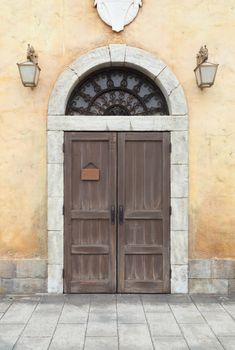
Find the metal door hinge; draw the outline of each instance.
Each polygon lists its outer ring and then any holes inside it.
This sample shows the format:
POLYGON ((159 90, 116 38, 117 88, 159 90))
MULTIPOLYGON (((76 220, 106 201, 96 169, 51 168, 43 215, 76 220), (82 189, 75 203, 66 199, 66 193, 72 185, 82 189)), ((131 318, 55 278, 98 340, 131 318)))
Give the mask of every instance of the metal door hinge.
POLYGON ((65 144, 63 142, 62 148, 64 154, 65 152, 65 144))
POLYGON ((169 146, 169 152, 172 153, 172 143, 170 143, 169 146))
POLYGON ((63 216, 65 213, 65 209, 63 204, 62 212, 63 216))
POLYGON ((172 206, 169 207, 169 213, 171 217, 172 214, 172 206))
POLYGON ((170 269, 170 280, 172 277, 172 269, 170 269))
POLYGON ((64 269, 62 269, 62 277, 64 280, 65 272, 64 274, 64 269))

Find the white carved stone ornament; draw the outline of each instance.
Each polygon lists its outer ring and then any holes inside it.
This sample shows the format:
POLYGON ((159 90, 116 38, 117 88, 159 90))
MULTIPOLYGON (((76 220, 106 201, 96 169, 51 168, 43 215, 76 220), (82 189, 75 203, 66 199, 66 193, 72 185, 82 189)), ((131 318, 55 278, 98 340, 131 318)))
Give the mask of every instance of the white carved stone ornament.
POLYGON ((112 27, 112 30, 118 32, 124 30, 124 26, 127 25, 133 21, 137 15, 140 7, 142 6, 142 0, 95 0, 94 6, 96 7, 100 17, 105 23, 112 27))

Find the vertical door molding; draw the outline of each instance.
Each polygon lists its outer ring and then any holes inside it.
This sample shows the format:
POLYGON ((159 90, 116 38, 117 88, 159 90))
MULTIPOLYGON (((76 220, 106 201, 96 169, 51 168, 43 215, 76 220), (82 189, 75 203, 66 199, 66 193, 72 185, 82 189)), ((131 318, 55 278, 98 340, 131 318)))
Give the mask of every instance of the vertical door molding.
POLYGON ((65 286, 64 290, 66 293, 109 292, 116 292, 116 222, 111 219, 111 208, 116 206, 116 133, 98 132, 94 133, 84 132, 80 133, 76 132, 65 133, 65 192, 64 217, 65 229, 64 233, 65 243, 65 271, 64 278, 65 286), (96 174, 95 179, 92 175, 92 171, 96 174))
POLYGON ((147 132, 138 133, 119 133, 118 156, 118 201, 121 212, 119 212, 120 222, 118 228, 119 252, 119 292, 164 293, 170 293, 169 275, 170 271, 170 197, 170 134, 166 132, 147 132))

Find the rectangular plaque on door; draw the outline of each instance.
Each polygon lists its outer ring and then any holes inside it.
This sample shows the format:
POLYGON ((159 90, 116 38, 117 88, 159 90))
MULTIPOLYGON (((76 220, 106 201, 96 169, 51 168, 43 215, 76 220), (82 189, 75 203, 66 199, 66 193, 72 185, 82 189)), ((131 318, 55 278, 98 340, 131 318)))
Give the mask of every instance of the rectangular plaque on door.
POLYGON ((99 181, 100 177, 100 170, 96 168, 86 168, 81 170, 81 180, 86 181, 99 181))

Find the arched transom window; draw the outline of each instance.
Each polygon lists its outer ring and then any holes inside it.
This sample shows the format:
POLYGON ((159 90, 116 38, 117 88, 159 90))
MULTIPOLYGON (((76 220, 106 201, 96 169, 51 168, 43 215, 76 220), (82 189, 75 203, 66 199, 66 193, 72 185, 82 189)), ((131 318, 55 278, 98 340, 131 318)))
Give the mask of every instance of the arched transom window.
POLYGON ((98 71, 90 75, 76 86, 70 97, 67 105, 66 114, 69 115, 151 115, 168 115, 169 113, 166 101, 159 87, 151 80, 143 74, 133 69, 127 68, 111 68, 98 71))

